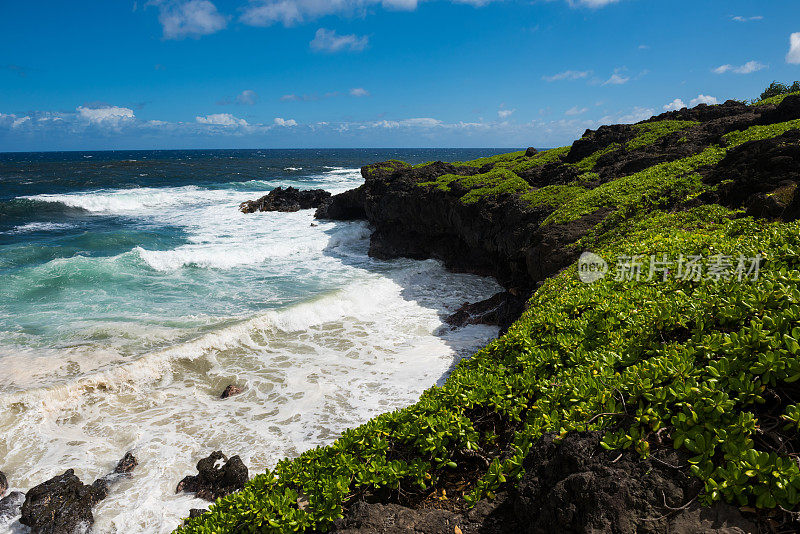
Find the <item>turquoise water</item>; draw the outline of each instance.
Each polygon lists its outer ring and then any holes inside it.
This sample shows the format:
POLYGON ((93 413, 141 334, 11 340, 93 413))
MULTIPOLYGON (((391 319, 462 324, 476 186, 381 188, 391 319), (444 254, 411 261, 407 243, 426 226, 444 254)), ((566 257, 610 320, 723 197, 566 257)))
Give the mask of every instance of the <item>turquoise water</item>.
MULTIPOLYGON (((472 159, 489 151, 376 150, 296 151, 191 151, 0 154, 0 469, 7 473, 14 487, 24 490, 71 467, 87 481, 105 473, 129 449, 141 462, 134 481, 124 482, 96 509, 97 532, 169 532, 190 508, 206 505, 188 496, 174 496, 174 486, 202 456, 217 448, 242 456, 256 473, 283 457, 333 440, 340 431, 381 412, 413 402, 424 389, 442 379, 453 364, 495 336, 496 328, 474 326, 454 331, 444 327, 441 318, 465 302, 488 297, 498 289, 492 280, 448 273, 435 261, 376 261, 367 257, 369 229, 365 222, 314 222, 313 212, 240 214, 238 204, 282 185, 342 192, 363 183, 357 166, 393 158, 411 161, 472 159), (244 386, 244 394, 223 402, 218 395, 229 382, 244 386)), ((18 529, 15 520, 0 529, 18 529)))

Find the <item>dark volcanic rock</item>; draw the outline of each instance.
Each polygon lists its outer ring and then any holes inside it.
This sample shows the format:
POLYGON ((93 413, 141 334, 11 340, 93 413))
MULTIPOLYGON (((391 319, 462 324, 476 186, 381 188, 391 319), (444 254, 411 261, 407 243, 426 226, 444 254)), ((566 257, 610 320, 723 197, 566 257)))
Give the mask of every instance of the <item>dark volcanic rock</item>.
POLYGON ((677 120, 706 122, 726 117, 748 113, 750 109, 745 103, 733 100, 729 100, 722 104, 715 105, 701 104, 693 108, 684 108, 680 110, 667 112, 650 118, 642 122, 652 122, 664 120, 677 120))
POLYGON ((508 328, 521 314, 524 310, 526 299, 524 295, 516 295, 509 292, 501 292, 483 301, 476 303, 466 303, 454 313, 444 319, 447 324, 456 327, 461 327, 471 324, 483 324, 500 326, 504 330, 508 328))
POLYGON ((472 509, 463 513, 437 509, 424 509, 416 510, 395 504, 372 504, 361 502, 355 504, 346 511, 344 518, 335 521, 331 532, 342 534, 452 534, 459 532, 465 534, 518 534, 523 531, 513 514, 513 502, 502 492, 494 501, 482 500, 472 509))
POLYGON ((247 201, 240 204, 240 210, 244 213, 252 213, 258 211, 269 211, 292 212, 298 211, 302 209, 307 209, 318 208, 332 195, 328 192, 323 190, 299 190, 293 187, 289 187, 285 189, 278 187, 266 195, 254 201, 247 201))
POLYGON ((113 474, 130 474, 138 465, 138 461, 132 453, 128 452, 118 463, 113 472, 113 474))
POLYGON ((662 461, 642 460, 628 450, 624 453, 606 451, 599 446, 600 433, 571 433, 559 442, 554 435, 547 435, 534 446, 524 462, 525 473, 514 504, 519 524, 526 526, 521 532, 541 534, 559 531, 568 532, 606 532, 638 534, 673 532, 697 532, 727 534, 756 532, 755 525, 744 519, 736 508, 723 504, 716 504, 710 508, 703 508, 693 501, 702 488, 697 479, 665 464, 676 465, 681 462, 676 452, 670 450, 662 461))
POLYGON ((235 385, 232 384, 227 386, 221 395, 221 398, 224 399, 240 394, 244 390, 235 385))
POLYGON ((785 220, 794 220, 800 217, 800 195, 794 194, 800 181, 800 130, 791 130, 778 137, 745 143, 731 150, 721 162, 706 173, 705 179, 708 184, 719 184, 717 191, 706 194, 703 199, 710 202, 716 202, 732 208, 745 207, 748 215, 771 218, 781 218, 785 220))
POLYGON ((7 478, 5 474, 1 471, 0 472, 0 496, 4 495, 7 490, 8 490, 9 486, 7 478))
POLYGON ((532 147, 528 147, 525 153, 525 157, 532 157, 538 153, 539 152, 536 148, 532 147))
POLYGON ((366 215, 364 208, 364 197, 365 189, 362 185, 361 187, 336 195, 327 200, 319 207, 315 213, 315 217, 321 219, 346 220, 365 219, 366 215))
POLYGON ((248 470, 238 455, 229 459, 220 451, 215 451, 210 456, 199 461, 197 465, 198 475, 185 477, 177 486, 176 493, 185 492, 195 493, 198 498, 212 501, 242 489, 248 480, 248 470))
POLYGON ((564 161, 568 163, 575 163, 605 147, 613 143, 624 143, 630 140, 635 136, 635 132, 630 125, 610 125, 606 126, 602 126, 596 130, 587 130, 582 137, 574 142, 564 161))
POLYGON ((776 107, 765 110, 761 117, 761 124, 771 124, 789 121, 800 118, 800 95, 789 95, 776 107))
POLYGON ((93 523, 92 507, 106 496, 106 492, 101 488, 83 484, 71 469, 63 474, 33 488, 27 493, 22 509, 21 523, 30 527, 33 534, 70 534, 81 528, 85 528, 93 523))

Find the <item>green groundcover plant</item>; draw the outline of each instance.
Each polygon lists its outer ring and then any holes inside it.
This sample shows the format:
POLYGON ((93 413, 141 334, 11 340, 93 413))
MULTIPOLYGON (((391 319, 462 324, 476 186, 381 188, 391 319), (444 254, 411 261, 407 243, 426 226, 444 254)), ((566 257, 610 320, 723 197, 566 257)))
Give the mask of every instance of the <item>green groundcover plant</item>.
MULTIPOLYGON (((800 224, 756 220, 717 205, 684 204, 707 189, 696 170, 717 163, 731 147, 749 140, 772 137, 800 124, 786 123, 729 134, 723 143, 688 158, 655 166, 590 189, 579 183, 537 189, 520 178, 514 170, 560 160, 567 150, 544 151, 528 159, 522 153, 490 158, 496 167, 476 177, 448 176, 420 186, 447 189, 455 179, 469 188, 462 202, 476 202, 486 195, 514 192, 535 206, 548 205, 554 209, 547 224, 567 222, 605 206, 615 211, 575 246, 598 254, 612 266, 606 276, 590 284, 580 281, 576 264, 545 281, 531 297, 526 311, 509 331, 470 358, 459 363, 442 386, 429 388, 415 405, 383 415, 345 433, 334 443, 279 462, 275 468, 252 479, 243 491, 218 500, 205 515, 190 520, 175 532, 182 534, 204 533, 326 531, 348 503, 365 498, 404 503, 415 502, 461 479, 461 496, 470 505, 522 477, 522 462, 532 444, 545 433, 600 430, 605 449, 633 450, 645 458, 660 447, 672 447, 685 453, 685 470, 702 481, 701 503, 720 501, 763 508, 796 509, 800 500, 800 472, 795 452, 800 444, 800 224), (703 257, 703 272, 718 274, 698 278, 682 276, 680 261, 650 277, 646 268, 652 259, 703 257), (723 262, 730 267, 725 276, 713 268, 723 262), (695 205, 691 209, 675 210, 676 205, 695 205), (641 265, 640 271, 621 269, 641 265)), ((689 126, 672 124, 640 129, 648 143, 689 126)))

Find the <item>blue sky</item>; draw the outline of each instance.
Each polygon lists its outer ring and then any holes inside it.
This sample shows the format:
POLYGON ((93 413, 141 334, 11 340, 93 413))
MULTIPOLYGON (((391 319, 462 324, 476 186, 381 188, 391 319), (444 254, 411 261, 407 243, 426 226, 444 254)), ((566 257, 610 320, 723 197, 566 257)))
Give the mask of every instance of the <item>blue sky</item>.
POLYGON ((633 122, 682 105, 756 97, 769 82, 800 80, 800 4, 795 0, 748 1, 618 0, 186 0, 47 2, 27 1, 0 4, 0 151, 191 148, 416 147, 546 147, 562 145, 601 123, 633 122))

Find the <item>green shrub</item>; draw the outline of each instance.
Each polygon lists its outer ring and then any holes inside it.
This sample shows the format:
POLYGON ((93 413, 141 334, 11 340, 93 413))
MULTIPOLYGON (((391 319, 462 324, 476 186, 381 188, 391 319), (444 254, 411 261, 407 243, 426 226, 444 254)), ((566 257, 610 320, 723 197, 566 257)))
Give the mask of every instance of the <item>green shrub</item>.
POLYGON ((660 139, 678 131, 681 131, 699 124, 699 122, 693 121, 665 120, 646 123, 642 123, 632 126, 636 132, 637 136, 626 144, 626 150, 633 150, 651 145, 660 139))
POLYGON ((515 173, 503 167, 496 167, 486 173, 469 176, 465 176, 449 174, 441 176, 434 181, 418 183, 423 187, 435 187, 443 191, 450 191, 454 182, 469 191, 459 198, 463 203, 468 204, 474 203, 485 196, 506 193, 522 193, 531 189, 530 185, 515 173))
POLYGON ((792 93, 796 93, 800 92, 800 81, 796 81, 790 86, 773 81, 770 85, 760 96, 760 101, 764 102, 772 98, 779 96, 784 96, 792 93))

